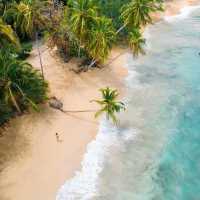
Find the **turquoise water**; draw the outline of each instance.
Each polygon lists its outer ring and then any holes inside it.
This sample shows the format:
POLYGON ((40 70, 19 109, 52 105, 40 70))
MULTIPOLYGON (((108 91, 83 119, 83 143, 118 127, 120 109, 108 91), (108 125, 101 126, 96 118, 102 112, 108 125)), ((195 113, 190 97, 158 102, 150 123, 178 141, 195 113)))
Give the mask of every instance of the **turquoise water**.
MULTIPOLYGON (((133 67, 138 73, 138 77, 141 88, 130 94, 128 119, 122 119, 125 124, 129 121, 129 126, 137 127, 140 135, 135 140, 124 143, 125 149, 111 156, 116 156, 117 158, 105 161, 106 165, 100 176, 99 195, 96 199, 143 200, 200 200, 200 56, 197 55, 200 50, 200 10, 193 12, 191 17, 169 23, 162 22, 152 27, 148 30, 149 37, 147 55, 139 60, 133 67)), ((131 85, 131 79, 128 84, 131 85)))
POLYGON ((200 57, 198 54, 200 51, 200 9, 197 9, 186 18, 182 19, 175 19, 169 22, 163 21, 155 25, 148 28, 146 35, 148 39, 147 48, 147 54, 136 60, 134 60, 128 55, 130 75, 127 81, 129 94, 127 98, 127 103, 128 107, 127 112, 120 116, 121 122, 118 127, 114 127, 106 122, 103 122, 97 139, 88 148, 88 152, 84 159, 82 172, 78 173, 76 177, 64 185, 58 196, 57 200, 79 200, 77 199, 89 200, 200 200, 200 57))

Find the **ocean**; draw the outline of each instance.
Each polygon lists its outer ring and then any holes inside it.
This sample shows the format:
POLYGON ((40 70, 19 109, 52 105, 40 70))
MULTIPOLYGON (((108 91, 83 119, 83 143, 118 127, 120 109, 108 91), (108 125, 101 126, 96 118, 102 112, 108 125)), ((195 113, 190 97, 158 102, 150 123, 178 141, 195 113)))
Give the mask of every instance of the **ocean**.
POLYGON ((127 112, 120 114, 120 124, 116 127, 107 121, 102 120, 96 139, 89 144, 82 165, 81 171, 76 173, 75 177, 65 183, 58 192, 56 200, 200 200, 200 54, 200 6, 184 8, 179 15, 172 17, 167 17, 163 20, 147 28, 145 32, 145 36, 147 40, 146 51, 146 55, 140 57, 136 60, 129 54, 127 54, 127 67, 129 71, 129 75, 126 80, 126 84, 128 91, 124 100, 127 106, 127 112))

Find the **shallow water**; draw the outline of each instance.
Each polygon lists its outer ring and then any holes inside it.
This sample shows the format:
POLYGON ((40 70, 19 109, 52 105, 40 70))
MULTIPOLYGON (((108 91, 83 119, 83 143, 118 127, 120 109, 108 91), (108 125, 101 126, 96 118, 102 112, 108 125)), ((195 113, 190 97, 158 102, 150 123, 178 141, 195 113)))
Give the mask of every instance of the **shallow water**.
POLYGON ((90 144, 82 164, 83 167, 81 172, 77 172, 77 175, 63 186, 58 193, 57 200, 167 200, 200 200, 200 83, 200 57, 198 54, 200 51, 200 7, 183 17, 167 19, 153 26, 149 27, 145 34, 148 40, 147 47, 147 54, 134 61, 131 56, 127 54, 129 72, 129 76, 127 79, 128 95, 126 99, 128 107, 127 112, 120 116, 121 122, 118 127, 114 127, 106 121, 102 122, 97 139, 90 144))

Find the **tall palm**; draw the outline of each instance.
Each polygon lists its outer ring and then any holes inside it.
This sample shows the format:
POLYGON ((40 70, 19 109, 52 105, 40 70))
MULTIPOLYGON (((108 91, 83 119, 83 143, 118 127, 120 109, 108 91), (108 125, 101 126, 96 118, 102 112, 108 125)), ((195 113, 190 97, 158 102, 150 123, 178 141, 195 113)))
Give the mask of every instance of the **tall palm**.
POLYGON ((102 99, 100 100, 93 100, 101 106, 100 110, 96 112, 95 117, 97 117, 102 114, 105 113, 107 117, 107 119, 110 119, 110 117, 115 124, 117 122, 116 113, 118 113, 122 110, 125 110, 125 104, 123 102, 117 101, 117 97, 119 96, 119 92, 118 94, 117 90, 113 90, 108 87, 106 88, 104 88, 100 89, 102 95, 102 99))
POLYGON ((108 55, 111 49, 112 45, 115 40, 116 35, 115 32, 114 28, 112 24, 112 20, 108 18, 104 17, 99 17, 96 22, 93 26, 88 34, 89 35, 89 39, 86 45, 86 49, 87 49, 89 55, 95 60, 100 62, 104 62, 108 55))
POLYGON ((0 47, 4 46, 6 42, 14 44, 17 47, 21 46, 19 45, 19 41, 15 33, 11 27, 11 26, 6 24, 6 22, 5 24, 1 18, 0 19, 0 47))
POLYGON ((129 34, 129 43, 131 50, 132 48, 133 54, 134 56, 138 56, 140 54, 145 54, 144 47, 146 41, 142 36, 142 35, 139 30, 140 29, 135 28, 137 29, 135 29, 131 32, 129 34))
POLYGON ((132 0, 131 2, 125 5, 122 9, 121 17, 123 20, 125 25, 129 27, 139 27, 144 26, 150 23, 152 23, 152 19, 151 16, 152 12, 159 11, 163 10, 162 9, 162 0, 132 0))
POLYGON ((29 5, 22 2, 19 2, 21 3, 15 5, 6 11, 5 17, 10 15, 11 16, 13 17, 14 21, 14 26, 15 30, 20 32, 20 34, 24 36, 25 34, 30 35, 32 34, 33 27, 32 14, 31 7, 29 5))
POLYGON ((3 99, 6 104, 10 106, 15 108, 20 114, 22 110, 21 107, 23 108, 30 105, 31 106, 35 109, 37 109, 37 108, 36 104, 46 99, 46 94, 47 84, 43 80, 40 74, 31 67, 31 65, 25 62, 16 60, 11 54, 5 53, 5 51, 1 50, 0 55, 0 99, 3 99))
POLYGON ((73 32, 74 32, 80 43, 80 47, 82 45, 86 38, 91 26, 91 24, 93 24, 96 19, 97 13, 97 9, 93 1, 94 0, 69 0, 68 2, 70 13, 70 25, 73 32))
POLYGON ((51 48, 53 48, 56 46, 59 50, 61 52, 65 55, 63 56, 69 56, 70 53, 72 53, 73 48, 70 49, 71 46, 78 46, 78 42, 76 36, 75 36, 70 28, 69 15, 69 11, 67 7, 66 9, 62 10, 57 10, 52 13, 50 18, 50 22, 48 25, 48 30, 46 33, 46 37, 48 42, 48 46, 51 48))

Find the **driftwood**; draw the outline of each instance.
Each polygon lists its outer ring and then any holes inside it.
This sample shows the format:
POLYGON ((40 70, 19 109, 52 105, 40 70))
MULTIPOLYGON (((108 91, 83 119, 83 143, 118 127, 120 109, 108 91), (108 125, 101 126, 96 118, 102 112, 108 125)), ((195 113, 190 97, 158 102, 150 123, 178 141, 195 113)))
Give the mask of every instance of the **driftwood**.
POLYGON ((51 108, 59 110, 64 113, 74 113, 89 112, 96 112, 96 110, 63 110, 63 103, 55 97, 51 97, 49 103, 49 105, 51 108))
POLYGON ((53 98, 50 98, 49 105, 50 107, 58 110, 63 111, 63 103, 55 97, 51 97, 53 98))

